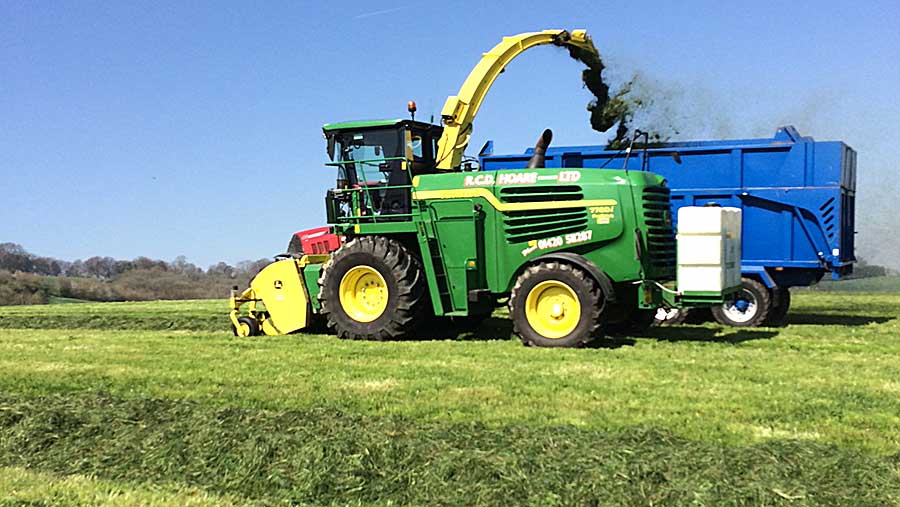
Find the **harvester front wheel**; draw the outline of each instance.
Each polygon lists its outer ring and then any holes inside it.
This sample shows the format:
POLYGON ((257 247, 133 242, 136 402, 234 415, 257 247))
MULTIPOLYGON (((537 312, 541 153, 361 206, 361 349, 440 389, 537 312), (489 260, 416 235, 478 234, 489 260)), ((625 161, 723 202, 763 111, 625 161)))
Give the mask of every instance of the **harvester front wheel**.
POLYGON ((557 347, 583 347, 601 335, 601 312, 603 308, 604 296, 600 286, 587 272, 570 264, 551 261, 529 266, 518 278, 509 298, 509 306, 514 332, 526 346, 557 347))
POLYGON ((377 236, 367 236, 354 239, 341 246, 324 265, 319 281, 322 312, 330 328, 334 329, 340 338, 347 339, 380 341, 405 338, 411 334, 425 317, 428 306, 425 276, 419 259, 402 244, 394 239, 377 236))

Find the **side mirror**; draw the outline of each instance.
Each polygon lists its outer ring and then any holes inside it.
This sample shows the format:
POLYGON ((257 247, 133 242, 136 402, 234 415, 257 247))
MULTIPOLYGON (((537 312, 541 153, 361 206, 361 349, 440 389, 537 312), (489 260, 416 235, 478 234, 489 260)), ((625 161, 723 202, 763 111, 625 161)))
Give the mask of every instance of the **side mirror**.
POLYGON ((327 137, 327 153, 330 160, 334 161, 335 138, 332 134, 327 137))
POLYGON ((671 154, 673 159, 676 164, 681 165, 682 163, 682 161, 679 153, 677 152, 672 152, 672 154, 671 154))

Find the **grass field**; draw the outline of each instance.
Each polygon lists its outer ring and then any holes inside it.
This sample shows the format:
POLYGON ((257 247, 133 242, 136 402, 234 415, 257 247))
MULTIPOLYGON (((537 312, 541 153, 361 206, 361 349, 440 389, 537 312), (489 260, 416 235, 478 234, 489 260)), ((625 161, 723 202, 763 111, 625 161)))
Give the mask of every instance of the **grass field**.
POLYGON ((454 339, 435 335, 421 341, 385 343, 345 342, 324 334, 241 340, 230 336, 223 301, 89 304, 0 308, 0 506, 44 505, 900 505, 900 294, 828 293, 797 293, 787 328, 738 330, 708 325, 655 329, 650 338, 629 338, 590 350, 529 350, 510 338, 510 324, 499 314, 476 332, 454 339))

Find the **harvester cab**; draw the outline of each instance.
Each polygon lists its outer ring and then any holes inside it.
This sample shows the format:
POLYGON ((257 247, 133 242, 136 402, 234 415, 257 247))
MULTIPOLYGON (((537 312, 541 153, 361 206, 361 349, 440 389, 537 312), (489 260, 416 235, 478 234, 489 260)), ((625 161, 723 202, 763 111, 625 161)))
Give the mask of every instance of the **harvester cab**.
POLYGON ((457 94, 448 98, 441 112, 442 127, 406 119, 330 124, 323 126, 330 166, 336 171, 336 186, 326 192, 326 213, 331 235, 344 239, 327 255, 295 254, 270 264, 257 275, 246 290, 231 294, 231 321, 238 335, 283 334, 303 329, 318 317, 344 339, 383 340, 413 336, 424 322, 441 317, 474 324, 491 313, 499 301, 507 300, 515 334, 528 346, 579 347, 619 328, 627 331, 650 322, 657 306, 717 305, 740 287, 740 211, 724 208, 693 208, 679 219, 678 266, 669 192, 663 177, 645 171, 545 169, 542 157, 552 136, 548 130, 541 135, 532 161, 525 169, 478 172, 463 171, 463 155, 472 131, 472 122, 491 84, 515 57, 531 47, 548 44, 597 52, 585 31, 549 30, 507 37, 482 57, 457 94))
POLYGON ((411 192, 412 176, 434 172, 437 143, 443 128, 431 124, 407 120, 383 120, 377 121, 328 124, 323 127, 329 160, 327 165, 336 168, 336 185, 326 196, 326 208, 329 223, 335 223, 338 217, 348 218, 355 217, 388 220, 409 217, 411 212, 411 192))

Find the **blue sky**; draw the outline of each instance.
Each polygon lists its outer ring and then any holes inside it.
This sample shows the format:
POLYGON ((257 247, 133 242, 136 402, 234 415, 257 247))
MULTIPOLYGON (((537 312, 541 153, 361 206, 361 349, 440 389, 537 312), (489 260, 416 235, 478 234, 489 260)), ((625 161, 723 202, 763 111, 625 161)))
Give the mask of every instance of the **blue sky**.
MULTIPOLYGON (((478 59, 504 35, 548 28, 587 28, 617 79, 638 73, 667 113, 675 116, 683 138, 771 136, 779 125, 791 123, 819 140, 843 140, 859 151, 858 254, 900 268, 900 222, 892 208, 900 192, 895 166, 900 154, 895 138, 900 117, 900 5, 890 2, 754 2, 738 7, 725 2, 338 2, 4 2, 0 4, 0 170, 5 191, 0 240, 18 242, 34 253, 68 259, 105 255, 126 259, 141 255, 169 260, 181 255, 204 267, 215 262, 267 257, 284 250, 291 232, 323 223, 322 197, 335 176, 326 167, 321 124, 334 121, 405 116, 406 100, 417 100, 420 120, 437 114, 447 95, 454 94, 478 59)), ((555 144, 602 143, 604 138, 590 130, 585 105, 590 97, 579 81, 581 67, 556 48, 544 47, 520 56, 496 82, 477 120, 470 152, 491 137, 498 153, 524 150, 546 126, 555 129, 555 144)))

